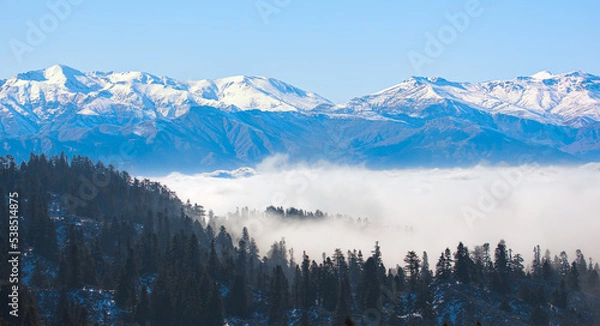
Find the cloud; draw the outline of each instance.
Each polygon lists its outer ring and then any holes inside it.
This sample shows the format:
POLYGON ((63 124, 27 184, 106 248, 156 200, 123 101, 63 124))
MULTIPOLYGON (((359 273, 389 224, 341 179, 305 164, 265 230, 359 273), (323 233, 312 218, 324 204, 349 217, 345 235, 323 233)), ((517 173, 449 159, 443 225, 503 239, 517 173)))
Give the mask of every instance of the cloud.
MULTIPOLYGON (((534 244, 549 249, 554 255, 565 249, 572 259, 576 249, 581 249, 586 256, 600 257, 599 237, 600 225, 600 164, 567 167, 526 165, 517 167, 484 167, 441 169, 372 170, 363 167, 341 166, 324 163, 314 165, 300 164, 289 165, 285 157, 278 156, 269 159, 257 166, 255 175, 236 178, 217 178, 206 174, 188 175, 173 173, 165 177, 152 178, 165 184, 184 200, 189 199, 213 210, 220 217, 239 208, 247 207, 258 212, 245 222, 258 242, 263 254, 272 242, 285 237, 289 248, 293 247, 298 254, 306 249, 313 259, 318 259, 323 251, 330 255, 335 248, 347 249, 361 249, 366 256, 376 241, 380 241, 387 266, 399 264, 408 250, 428 251, 432 266, 442 250, 449 246, 453 250, 460 240, 470 247, 488 242, 494 247, 500 239, 505 239, 510 247, 530 260, 534 244), (269 205, 300 208, 311 211, 319 209, 332 215, 340 214, 362 219, 367 218, 375 224, 368 227, 341 219, 325 222, 285 223, 264 217, 262 213, 269 205)), ((230 218, 226 224, 233 233, 239 233, 242 224, 230 218)))

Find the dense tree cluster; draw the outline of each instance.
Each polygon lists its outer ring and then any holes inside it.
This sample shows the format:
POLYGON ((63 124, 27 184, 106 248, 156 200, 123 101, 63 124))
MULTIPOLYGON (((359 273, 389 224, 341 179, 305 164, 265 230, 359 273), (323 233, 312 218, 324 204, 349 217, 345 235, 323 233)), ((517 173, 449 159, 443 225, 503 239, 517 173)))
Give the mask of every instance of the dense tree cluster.
MULTIPOLYGON (((4 194, 15 189, 22 194, 24 247, 30 249, 31 274, 22 296, 25 325, 91 325, 103 322, 91 316, 96 312, 76 297, 82 288, 109 291, 119 315, 102 317, 132 325, 223 325, 225 320, 234 325, 242 325, 244 321, 273 325, 350 325, 354 324, 387 325, 434 325, 443 322, 467 325, 508 313, 519 303, 527 307, 527 324, 548 325, 551 308, 563 311, 562 317, 583 324, 599 323, 597 311, 573 312, 570 298, 586 296, 598 304, 600 288, 599 268, 579 250, 571 261, 565 252, 554 256, 535 247, 531 270, 526 270, 523 256, 513 253, 502 240, 495 247, 485 244, 470 249, 462 243, 441 252, 437 261, 430 261, 428 253, 407 252, 402 264, 391 268, 384 265, 382 249, 377 242, 370 253, 336 250, 315 260, 303 252, 298 261, 284 239, 276 241, 262 258, 256 243, 245 227, 237 236, 215 222, 215 218, 205 218, 202 206, 181 203, 174 194, 165 187, 149 181, 132 178, 126 173, 80 157, 69 160, 64 156, 48 158, 32 155, 29 162, 18 165, 7 157, 1 171, 0 190, 4 194), (487 311, 466 307, 458 320, 452 321, 440 307, 439 295, 457 293, 469 302, 478 290, 492 298, 487 311), (43 298, 54 295, 51 303, 43 298)), ((324 213, 271 207, 266 212, 294 218, 324 218, 324 213)), ((0 234, 3 246, 7 243, 4 225, 0 234)), ((1 300, 5 300, 7 288, 2 286, 1 300)), ((0 324, 9 320, 11 316, 3 315, 0 324)), ((0 209, 7 211, 3 200, 0 209)))
POLYGON ((316 212, 306 211, 292 207, 285 209, 281 206, 277 207, 271 206, 266 207, 266 214, 269 215, 278 217, 282 218, 302 220, 311 219, 321 220, 327 217, 328 215, 319 210, 314 211, 316 212))

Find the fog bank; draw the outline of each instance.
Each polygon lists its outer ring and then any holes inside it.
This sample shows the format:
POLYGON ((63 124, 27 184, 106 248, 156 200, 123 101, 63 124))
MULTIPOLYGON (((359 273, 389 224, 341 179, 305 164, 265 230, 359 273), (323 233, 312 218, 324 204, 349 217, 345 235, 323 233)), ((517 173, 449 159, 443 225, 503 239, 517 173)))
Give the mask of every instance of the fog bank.
MULTIPOLYGON (((325 163, 314 165, 288 164, 285 157, 273 157, 256 166, 255 174, 232 178, 216 177, 210 174, 184 175, 177 173, 154 179, 163 183, 176 192, 181 199, 196 202, 222 216, 244 206, 263 213, 267 206, 295 207, 310 211, 319 209, 332 215, 340 214, 366 219, 377 224, 368 227, 341 220, 322 222, 285 223, 256 214, 251 221, 245 221, 264 255, 272 242, 285 237, 288 247, 294 247, 297 261, 304 249, 317 261, 323 251, 330 255, 335 248, 348 249, 361 249, 366 254, 371 250, 375 241, 379 240, 387 266, 400 263, 408 250, 427 251, 433 267, 441 251, 449 245, 453 251, 460 240, 471 248, 489 241, 494 247, 500 239, 505 239, 509 247, 522 254, 529 264, 534 244, 549 249, 554 255, 565 249, 571 261, 575 258, 575 249, 581 249, 586 256, 600 259, 600 163, 571 167, 541 167, 534 165, 515 167, 483 167, 443 169, 371 170, 361 167, 338 166, 325 163)), ((230 219, 227 223, 231 233, 239 233, 238 224, 230 219)))

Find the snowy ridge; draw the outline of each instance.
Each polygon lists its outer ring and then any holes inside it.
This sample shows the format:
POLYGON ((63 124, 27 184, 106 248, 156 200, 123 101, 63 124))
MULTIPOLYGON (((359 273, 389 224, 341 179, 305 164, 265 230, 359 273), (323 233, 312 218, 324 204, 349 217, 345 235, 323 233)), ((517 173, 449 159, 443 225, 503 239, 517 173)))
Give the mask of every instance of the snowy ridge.
POLYGON ((177 118, 185 114, 193 107, 212 107, 227 111, 259 110, 273 112, 295 112, 308 113, 317 108, 319 113, 376 119, 391 115, 404 114, 414 117, 433 117, 443 115, 459 115, 474 110, 497 114, 504 114, 556 125, 582 126, 590 121, 600 121, 600 77, 582 72, 576 72, 554 75, 545 71, 526 77, 477 83, 459 83, 440 78, 412 77, 399 84, 370 95, 354 98, 348 102, 333 106, 327 99, 272 78, 248 76, 236 76, 212 80, 182 81, 141 72, 100 72, 84 73, 64 65, 56 65, 46 69, 19 74, 7 80, 0 80, 0 108, 3 119, 26 120, 28 125, 34 126, 46 120, 67 114, 110 117, 120 120, 148 120, 177 118), (439 105, 447 107, 440 111, 439 105))
POLYGON ((278 80, 264 77, 238 76, 214 80, 182 81, 141 72, 107 73, 100 72, 84 73, 64 65, 56 65, 46 69, 19 74, 0 84, 0 110, 3 120, 15 120, 11 123, 4 122, 6 131, 20 134, 31 130, 19 130, 18 124, 34 125, 61 116, 79 115, 104 117, 109 120, 115 119, 126 121, 152 120, 164 118, 176 118, 185 114, 193 107, 209 106, 227 111, 248 110, 256 109, 264 111, 308 111, 322 104, 331 104, 328 100, 313 93, 304 91, 278 80))
POLYGON ((405 114, 415 117, 434 116, 444 114, 461 114, 470 109, 496 114, 504 114, 556 125, 580 126, 590 120, 600 121, 600 77, 582 72, 576 72, 554 75, 545 71, 529 77, 520 77, 505 81, 492 81, 477 83, 461 83, 451 82, 441 78, 433 78, 413 77, 401 83, 371 95, 356 98, 348 102, 336 106, 332 109, 337 112, 354 113, 369 111, 381 114, 405 114), (442 104, 452 102, 458 106, 449 111, 430 110, 433 106, 442 104))
MULTIPOLYGON (((213 80, 183 81, 140 72, 98 72, 84 73, 70 67, 57 65, 46 69, 22 73, 0 83, 0 155, 11 154, 18 158, 27 158, 31 152, 79 154, 114 162, 124 161, 135 166, 162 172, 183 171, 195 173, 252 166, 270 155, 288 154, 291 160, 319 161, 324 160, 386 168, 404 166, 451 166, 501 162, 517 164, 524 154, 538 162, 600 162, 600 77, 582 72, 555 74, 544 72, 526 77, 477 83, 459 83, 440 78, 413 77, 381 91, 336 105, 316 94, 302 90, 278 80, 264 77, 237 76, 213 80), (122 148, 135 148, 135 155, 125 152, 122 148)), ((220 177, 234 177, 239 174, 221 171, 220 177)))

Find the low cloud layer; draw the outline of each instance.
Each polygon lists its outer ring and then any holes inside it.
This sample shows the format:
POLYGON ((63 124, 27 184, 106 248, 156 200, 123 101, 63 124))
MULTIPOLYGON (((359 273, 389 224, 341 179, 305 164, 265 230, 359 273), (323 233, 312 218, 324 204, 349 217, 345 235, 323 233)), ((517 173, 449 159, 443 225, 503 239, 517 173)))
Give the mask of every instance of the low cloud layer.
MULTIPOLYGON (((500 239, 505 239, 509 247, 524 255, 529 263, 534 244, 549 249, 553 255, 565 250, 573 260, 575 249, 581 249, 586 256, 600 258, 600 164, 566 167, 542 167, 531 165, 516 167, 483 167, 444 169, 374 170, 361 167, 337 166, 323 163, 316 165, 288 164, 285 157, 272 157, 256 167, 256 175, 228 179, 205 175, 184 175, 176 173, 155 179, 165 184, 177 193, 180 198, 201 204, 221 217, 244 207, 263 213, 267 206, 296 207, 311 211, 319 209, 332 215, 341 214, 357 218, 367 218, 375 224, 368 227, 342 220, 324 222, 284 223, 257 215, 249 221, 245 221, 264 254, 271 243, 285 236, 288 246, 295 249, 297 261, 303 249, 316 259, 324 252, 331 254, 335 248, 348 249, 361 249, 366 254, 371 250, 375 241, 380 241, 386 263, 391 266, 400 263, 408 250, 427 251, 432 265, 445 247, 450 246, 453 251, 460 240, 471 248, 489 241, 494 247, 500 239)), ((234 233, 239 231, 237 222, 230 219, 227 223, 234 233)))

